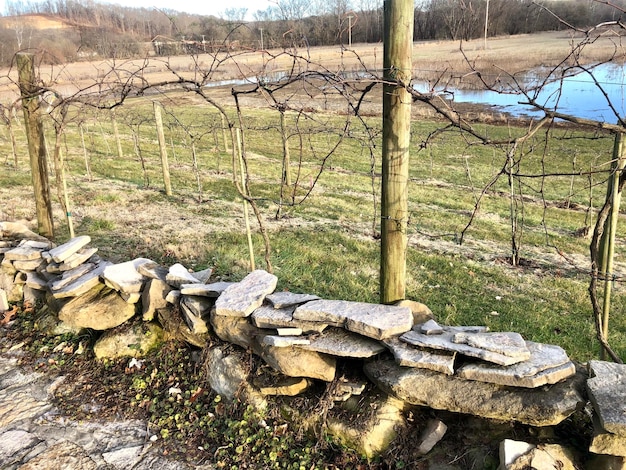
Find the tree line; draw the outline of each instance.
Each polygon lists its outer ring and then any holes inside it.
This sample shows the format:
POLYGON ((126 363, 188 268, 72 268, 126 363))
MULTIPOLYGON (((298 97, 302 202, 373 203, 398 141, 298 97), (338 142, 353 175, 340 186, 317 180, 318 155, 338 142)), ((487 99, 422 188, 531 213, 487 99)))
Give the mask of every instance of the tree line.
MULTIPOLYGON (((171 10, 126 7, 87 0, 47 0, 43 2, 15 0, 7 2, 5 15, 10 17, 33 14, 47 15, 64 20, 71 27, 60 34, 55 30, 41 30, 33 27, 0 21, 0 65, 9 65, 16 51, 31 48, 45 52, 45 61, 61 63, 89 58, 131 58, 155 52, 151 42, 156 38, 163 38, 164 43, 200 44, 206 52, 207 45, 226 44, 230 46, 253 49, 297 46, 302 47, 357 43, 375 43, 383 41, 383 0, 277 0, 269 9, 252 12, 253 21, 244 21, 249 12, 245 9, 226 8, 219 17, 187 14, 171 10)), ((485 34, 492 36, 521 34, 572 27, 582 28, 608 21, 620 20, 626 8, 626 0, 548 0, 542 2, 527 0, 415 0, 414 40, 467 40, 481 37, 485 34)), ((165 55, 176 53, 176 49, 166 47, 156 51, 165 55)), ((179 52, 190 52, 188 46, 179 52)))

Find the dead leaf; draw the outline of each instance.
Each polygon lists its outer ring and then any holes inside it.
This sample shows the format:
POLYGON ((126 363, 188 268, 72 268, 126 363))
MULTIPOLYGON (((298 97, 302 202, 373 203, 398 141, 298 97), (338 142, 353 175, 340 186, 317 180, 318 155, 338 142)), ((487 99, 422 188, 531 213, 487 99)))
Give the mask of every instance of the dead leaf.
POLYGON ((2 326, 8 324, 14 318, 17 316, 18 310, 16 306, 15 306, 10 310, 6 311, 1 314, 3 316, 0 320, 0 326, 2 326))

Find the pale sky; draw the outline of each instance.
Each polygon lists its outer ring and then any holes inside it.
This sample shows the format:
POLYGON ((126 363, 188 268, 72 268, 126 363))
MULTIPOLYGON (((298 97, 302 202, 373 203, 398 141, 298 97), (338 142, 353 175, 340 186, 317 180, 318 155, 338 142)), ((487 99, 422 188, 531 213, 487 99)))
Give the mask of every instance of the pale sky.
MULTIPOLYGON (((148 8, 153 7, 160 8, 164 8, 196 14, 207 15, 221 16, 226 9, 235 8, 247 8, 248 12, 246 19, 252 20, 252 14, 258 10, 266 10, 269 6, 276 5, 269 0, 213 0, 187 1, 183 2, 175 0, 113 0, 109 1, 97 0, 100 3, 111 3, 131 7, 148 8)), ((0 13, 6 14, 6 4, 8 0, 0 0, 0 13)))

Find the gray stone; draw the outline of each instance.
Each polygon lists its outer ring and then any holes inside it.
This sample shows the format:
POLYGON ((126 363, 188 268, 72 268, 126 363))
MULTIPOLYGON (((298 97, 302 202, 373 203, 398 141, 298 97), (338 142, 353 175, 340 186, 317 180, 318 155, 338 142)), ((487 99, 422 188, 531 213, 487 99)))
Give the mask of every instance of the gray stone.
POLYGON ((178 305, 180 302, 181 296, 181 292, 180 290, 172 289, 166 296, 166 301, 170 304, 174 305, 178 305))
POLYGON ((263 344, 276 347, 287 347, 299 345, 306 345, 310 344, 310 340, 306 337, 294 336, 285 336, 267 335, 263 337, 263 344))
POLYGON ((570 379, 551 386, 538 389, 527 389, 507 387, 486 383, 467 380, 423 369, 400 367, 394 361, 381 360, 367 363, 364 367, 365 373, 379 388, 411 404, 505 421, 515 421, 535 426, 549 426, 559 424, 585 402, 581 392, 584 386, 585 374, 580 372, 570 379))
POLYGON ((42 289, 37 289, 33 288, 26 284, 23 288, 23 301, 32 305, 34 305, 41 301, 45 299, 46 295, 46 291, 42 289))
POLYGON ((281 308, 294 307, 307 302, 320 299, 318 296, 309 294, 302 294, 294 293, 287 291, 283 291, 279 292, 275 292, 267 296, 267 300, 273 305, 273 307, 278 309, 281 308))
POLYGON ((135 312, 135 305, 126 303, 116 292, 101 284, 79 297, 74 298, 64 305, 59 312, 59 319, 73 327, 84 328, 91 328, 97 330, 104 330, 113 328, 122 324, 134 316, 135 312))
POLYGON ((604 430, 623 437, 626 436, 626 365, 612 363, 604 361, 593 360, 589 362, 589 378, 587 382, 587 388, 590 399, 598 416, 604 430))
POLYGON ((428 335, 439 334, 443 334, 444 330, 435 320, 431 319, 424 323, 419 326, 419 332, 428 335))
POLYGON ((167 307, 167 301, 166 299, 168 294, 172 289, 166 282, 156 278, 150 278, 147 282, 141 294, 142 315, 143 321, 149 321, 153 320, 157 309, 167 307))
POLYGON ((45 265, 45 260, 41 259, 27 260, 16 260, 12 262, 15 269, 19 271, 35 271, 39 269, 43 265, 45 265))
POLYGON ((209 284, 183 284, 179 287, 182 295, 191 295, 202 296, 212 298, 216 298, 220 296, 228 287, 235 283, 229 282, 217 282, 209 284))
POLYGON ((296 347, 280 348, 269 346, 263 343, 263 336, 258 336, 252 343, 252 348, 255 354, 259 356, 269 365, 282 374, 293 377, 306 377, 330 382, 335 378, 336 364, 336 358, 313 351, 307 351, 296 347))
POLYGON ((96 254, 98 250, 97 248, 89 248, 87 249, 82 249, 78 251, 69 257, 61 263, 57 265, 59 271, 64 272, 75 268, 86 262, 96 254))
POLYGON ((258 408, 264 408, 266 404, 265 400, 260 393, 254 390, 247 380, 248 373, 245 360, 237 354, 230 353, 225 355, 221 348, 215 347, 208 352, 206 362, 207 378, 212 390, 230 402, 241 395, 243 400, 250 402, 258 408))
POLYGON ((270 306, 264 305, 255 310, 252 314, 251 318, 253 323, 260 328, 300 328, 305 333, 321 333, 328 325, 322 323, 303 320, 297 320, 293 318, 293 313, 296 307, 274 308, 270 306))
POLYGON ((19 470, 56 470, 67 469, 96 470, 98 466, 80 446, 68 441, 61 441, 56 444, 48 448, 43 452, 20 467, 19 470))
POLYGON ((180 263, 176 263, 170 267, 166 277, 166 282, 175 288, 178 289, 184 284, 201 283, 201 281, 193 275, 180 263))
POLYGON ((144 276, 151 279, 157 279, 166 283, 166 279, 169 269, 153 261, 152 262, 139 265, 137 268, 138 272, 144 276))
POLYGON ((182 295, 181 304, 186 306, 192 313, 198 317, 202 317, 208 314, 215 303, 210 299, 202 296, 182 295))
POLYGON ((48 254, 52 259, 55 263, 60 263, 64 261, 85 246, 90 243, 91 239, 88 235, 84 235, 73 238, 66 243, 49 250, 48 254))
POLYGON ((24 239, 19 242, 18 246, 34 248, 40 250, 49 250, 55 247, 54 246, 53 243, 46 239, 42 241, 24 239))
POLYGON ((0 434, 0 466, 10 463, 19 462, 28 454, 32 447, 34 447, 42 441, 35 435, 23 430, 10 430, 0 434))
POLYGON ((135 465, 141 461, 144 448, 143 444, 135 446, 126 447, 112 451, 103 453, 102 457, 107 464, 119 469, 130 468, 134 468, 135 465))
POLYGON ((232 285, 225 290, 216 301, 215 309, 217 315, 241 317, 248 317, 257 308, 262 305, 265 296, 273 292, 277 283, 277 277, 263 270, 255 270, 249 274, 241 281, 232 285))
POLYGON ((423 432, 420 439, 420 443, 417 451, 419 455, 424 455, 430 452, 439 441, 444 437, 448 427, 441 421, 437 419, 430 419, 427 424, 426 428, 423 432))
POLYGON ((181 302, 180 305, 181 312, 183 319, 189 328, 191 332, 195 335, 203 335, 208 333, 208 328, 206 322, 199 316, 194 313, 185 303, 181 302))
POLYGON ((459 368, 457 375, 462 378, 504 385, 530 388, 534 388, 548 384, 553 384, 565 379, 574 375, 576 371, 574 364, 569 359, 564 350, 558 346, 527 342, 527 347, 531 354, 530 359, 510 366, 501 366, 490 364, 481 364, 477 363, 467 364, 459 368))
POLYGON ((93 263, 85 263, 73 269, 66 271, 58 278, 49 284, 52 291, 56 291, 61 289, 87 273, 96 267, 97 265, 93 263))
POLYGON ((192 276, 197 279, 200 283, 205 284, 207 283, 211 276, 213 271, 212 268, 207 268, 205 269, 200 271, 196 271, 192 273, 192 276))
POLYGON ((421 368, 427 369, 450 375, 454 374, 454 365, 456 353, 445 351, 435 352, 414 347, 396 338, 391 338, 384 341, 386 345, 394 355, 397 363, 401 366, 421 368))
POLYGON ((348 330, 374 339, 384 339, 401 334, 410 330, 413 325, 413 316, 409 308, 396 306, 337 300, 319 300, 306 303, 296 308, 293 315, 295 319, 301 320, 316 321, 334 326, 342 326, 348 330))
POLYGON ((594 431, 591 443, 590 444, 589 451, 597 454, 603 454, 624 457, 626 457, 626 436, 622 436, 607 432, 602 427, 598 415, 594 413, 593 419, 594 431))
POLYGON ((113 359, 123 357, 142 357, 162 343, 164 339, 164 331, 157 323, 135 322, 105 332, 97 341, 93 348, 95 356, 99 359, 106 358, 113 359))
POLYGON ((31 260, 37 260, 42 258, 42 249, 33 248, 28 246, 18 246, 4 253, 4 260, 9 261, 14 261, 18 260, 22 261, 31 260))
POLYGON ((261 335, 266 335, 271 334, 271 330, 267 330, 259 328, 249 322, 247 318, 241 317, 228 317, 217 315, 212 311, 210 315, 210 321, 214 332, 221 340, 235 344, 245 349, 251 348, 255 337, 261 335))
POLYGON ((66 285, 60 289, 53 291, 53 297, 57 299, 71 297, 77 297, 82 295, 101 284, 100 281, 100 276, 104 271, 104 269, 111 263, 107 262, 102 262, 96 267, 82 276, 66 285))
POLYGON ((304 349, 341 357, 368 358, 376 355, 386 350, 385 346, 378 341, 341 329, 335 328, 331 328, 318 335, 310 336, 310 344, 301 347, 304 349))
POLYGON ((528 359, 530 355, 524 339, 519 333, 509 332, 489 332, 485 333, 457 333, 453 335, 452 342, 466 344, 473 347, 483 349, 500 354, 516 358, 521 357, 528 359))
POLYGON ((11 239, 17 239, 21 240, 25 239, 46 242, 51 243, 46 238, 32 231, 26 226, 18 222, 10 222, 6 221, 4 222, 0 222, 0 238, 11 239))
POLYGON ((137 267, 142 264, 153 262, 145 258, 136 258, 136 259, 122 263, 107 266, 103 272, 102 277, 105 283, 110 287, 118 291, 129 294, 134 293, 140 293, 147 278, 138 272, 137 267))
POLYGON ((26 279, 26 286, 36 290, 45 290, 48 288, 47 281, 42 277, 38 274, 34 272, 28 272, 26 279))
POLYGON ((424 348, 450 351, 465 355, 482 359, 486 361, 502 365, 511 365, 529 359, 531 353, 518 357, 512 357, 483 349, 474 347, 461 343, 454 343, 452 340, 455 333, 451 333, 447 332, 440 335, 425 335, 412 330, 399 337, 402 341, 424 348))

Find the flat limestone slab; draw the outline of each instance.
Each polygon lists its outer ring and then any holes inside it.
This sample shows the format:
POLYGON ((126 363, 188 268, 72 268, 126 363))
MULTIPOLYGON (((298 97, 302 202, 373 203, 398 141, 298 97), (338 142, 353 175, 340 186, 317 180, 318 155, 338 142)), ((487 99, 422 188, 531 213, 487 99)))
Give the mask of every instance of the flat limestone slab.
POLYGON ((516 421, 534 426, 553 426, 563 421, 585 403, 583 392, 586 374, 581 371, 571 378, 554 385, 537 389, 526 389, 466 380, 455 376, 449 376, 425 369, 401 367, 391 360, 381 360, 367 363, 364 367, 365 373, 379 388, 410 404, 506 421, 516 421))
POLYGON ((209 279, 212 272, 210 268, 200 272, 192 273, 187 270, 182 264, 176 263, 170 267, 166 277, 166 282, 167 282, 174 287, 179 289, 184 284, 203 284, 209 279))
POLYGON ((73 269, 64 272, 61 277, 51 283, 50 286, 53 291, 61 289, 96 267, 96 264, 90 263, 85 263, 73 269))
POLYGON ((300 320, 293 319, 293 313, 296 307, 275 308, 266 305, 262 305, 253 312, 251 316, 253 324, 259 328, 266 328, 270 329, 283 328, 300 328, 303 333, 321 333, 328 325, 323 323, 300 320))
POLYGON ((309 294, 301 294, 285 291, 273 293, 267 296, 267 300, 276 308, 283 308, 295 306, 311 301, 321 299, 318 296, 309 294))
POLYGON ((257 308, 261 306, 266 296, 272 293, 276 287, 278 278, 276 276, 263 270, 255 270, 246 276, 243 280, 228 287, 220 296, 217 300, 215 306, 216 315, 226 316, 245 317, 250 316, 257 308))
POLYGON ((341 357, 368 358, 376 355, 386 350, 385 346, 378 341, 338 328, 331 328, 318 335, 309 337, 311 343, 301 348, 304 349, 341 357))
POLYGON ((530 352, 526 355, 522 357, 512 357, 483 349, 474 347, 466 344, 453 342, 453 337, 455 333, 446 333, 439 335, 425 335, 412 330, 400 336, 401 340, 419 347, 456 352, 465 355, 478 358, 501 365, 512 365, 530 358, 530 352))
POLYGON ((79 296, 87 292, 100 283, 100 277, 106 267, 112 263, 107 262, 101 262, 98 266, 60 289, 53 292, 53 296, 58 299, 60 298, 75 297, 79 296))
POLYGON ((513 357, 529 357, 529 352, 524 339, 519 333, 511 332, 488 332, 486 333, 456 333, 453 337, 453 342, 460 343, 494 352, 500 354, 513 357))
POLYGON ((106 284, 110 287, 118 291, 129 294, 140 293, 147 278, 138 272, 138 266, 145 263, 150 263, 153 261, 145 258, 137 258, 133 260, 108 266, 104 269, 102 276, 106 284))
POLYGON ((307 303, 296 308, 294 312, 294 318, 300 320, 315 321, 339 327, 343 326, 348 330, 371 338, 380 340, 399 335, 410 330, 413 325, 413 315, 409 308, 405 307, 338 300, 318 300, 307 303))
POLYGON ((39 290, 47 290, 47 281, 42 277, 38 274, 34 272, 27 272, 26 285, 32 289, 39 290))
POLYGON ((458 376, 466 379, 518 387, 534 388, 548 384, 553 384, 565 379, 574 375, 576 371, 574 364, 569 359, 564 350, 558 346, 527 342, 527 346, 531 353, 530 359, 510 366, 501 366, 490 364, 466 364, 457 371, 458 376))
POLYGON ((91 238, 87 235, 84 235, 73 238, 66 243, 58 246, 49 251, 48 254, 52 259, 55 263, 61 263, 72 255, 77 252, 91 242, 91 238))
POLYGON ((384 341, 385 344, 393 354, 398 365, 408 367, 422 368, 431 370, 450 375, 454 374, 454 364, 456 353, 444 351, 438 352, 427 351, 413 346, 396 338, 391 338, 384 341))
POLYGON ((88 260, 98 252, 98 248, 93 247, 89 248, 82 249, 70 256, 66 260, 59 264, 58 269, 62 272, 70 270, 75 268, 88 260))
POLYGON ((587 389, 592 403, 604 430, 622 437, 626 437, 626 365, 622 364, 618 364, 602 361, 593 360, 589 362, 589 374, 590 378, 587 381, 587 389))
POLYGON ((209 284, 201 284, 197 283, 183 284, 179 287, 182 295, 191 295, 202 296, 212 298, 216 298, 220 296, 228 287, 234 284, 233 282, 217 282, 209 284))
POLYGON ((21 261, 40 259, 42 258, 42 249, 33 248, 28 246, 19 246, 4 253, 4 259, 10 261, 23 260, 21 261))

